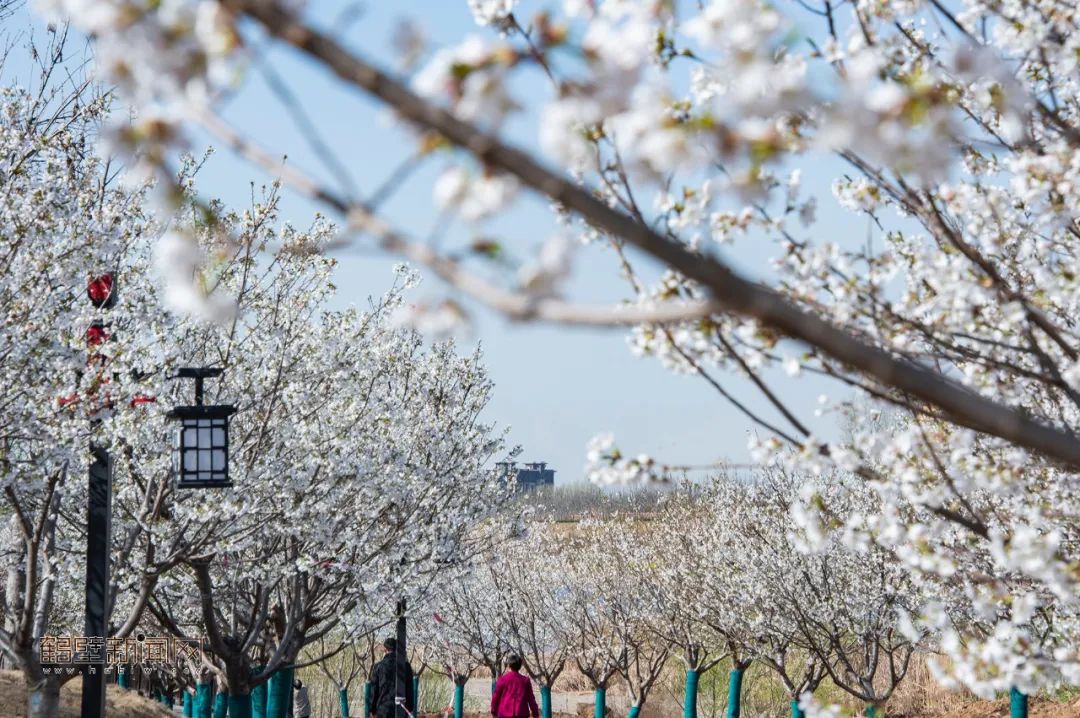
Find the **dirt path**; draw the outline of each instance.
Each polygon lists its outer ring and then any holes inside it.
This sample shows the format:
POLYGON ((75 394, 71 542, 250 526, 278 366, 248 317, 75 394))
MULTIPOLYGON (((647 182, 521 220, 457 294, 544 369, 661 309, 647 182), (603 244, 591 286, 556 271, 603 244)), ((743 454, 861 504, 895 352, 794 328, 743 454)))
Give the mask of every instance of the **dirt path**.
MULTIPOLYGON (((916 715, 888 714, 889 718, 1009 718, 1009 703, 1006 698, 994 701, 980 701, 947 713, 932 715, 916 715)), ((591 717, 594 698, 592 692, 553 692, 552 703, 554 718, 575 718, 583 715, 591 717)), ((1034 698, 1030 705, 1029 718, 1080 718, 1080 696, 1070 702, 1063 704, 1034 698)), ((466 686, 466 692, 472 705, 488 700, 491 689, 490 678, 471 679, 466 686)), ((616 697, 608 704, 618 716, 625 715, 616 697)), ((488 714, 477 712, 474 718, 489 718, 488 714)), ((466 713, 466 718, 473 718, 474 713, 466 713)))
MULTIPOLYGON (((563 713, 571 715, 577 715, 580 706, 592 706, 594 698, 593 693, 576 693, 552 692, 552 709, 554 713, 563 713)), ((491 682, 489 677, 470 679, 466 685, 467 696, 473 700, 482 702, 490 699, 491 691, 491 682)))

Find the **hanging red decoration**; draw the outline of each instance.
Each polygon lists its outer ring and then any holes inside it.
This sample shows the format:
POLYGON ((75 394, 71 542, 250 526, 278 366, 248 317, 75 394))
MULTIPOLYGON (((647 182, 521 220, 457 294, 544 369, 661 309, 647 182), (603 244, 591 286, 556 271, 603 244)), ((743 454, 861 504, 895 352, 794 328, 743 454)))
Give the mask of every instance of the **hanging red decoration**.
POLYGON ((93 305, 98 308, 111 308, 115 303, 115 284, 113 275, 109 273, 105 273, 90 280, 87 287, 87 295, 93 305))

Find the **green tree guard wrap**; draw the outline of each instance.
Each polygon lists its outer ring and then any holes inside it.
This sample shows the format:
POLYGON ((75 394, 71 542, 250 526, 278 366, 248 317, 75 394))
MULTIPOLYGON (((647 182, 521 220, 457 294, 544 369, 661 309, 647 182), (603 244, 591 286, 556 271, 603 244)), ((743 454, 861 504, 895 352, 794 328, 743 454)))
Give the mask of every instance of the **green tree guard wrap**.
MULTIPOLYGON (((252 688, 250 693, 252 718, 266 718, 267 714, 267 682, 262 682, 252 688)), ((265 670, 265 666, 259 666, 254 669, 255 674, 261 673, 265 670)))
POLYGON ((799 700, 791 700, 791 714, 792 718, 804 718, 804 713, 800 707, 799 700))
POLYGON ((600 687, 595 690, 594 711, 594 718, 604 718, 606 711, 606 688, 600 687))
POLYGON ((288 718, 288 713, 294 673, 294 668, 290 666, 280 668, 271 675, 267 691, 266 718, 288 718))
MULTIPOLYGON (((338 692, 340 715, 341 713, 341 718, 350 718, 349 714, 348 691, 346 687, 341 687, 338 692)), ((363 717, 368 718, 368 716, 363 717)))
POLYGON ((871 704, 865 710, 865 715, 869 718, 880 718, 883 714, 878 709, 875 705, 871 704))
POLYGON ((194 712, 193 698, 190 692, 184 688, 182 701, 183 715, 187 718, 193 718, 194 712))
POLYGON ((684 718, 697 718, 697 702, 699 675, 698 670, 689 670, 686 676, 684 704, 684 718))
POLYGON ((222 693, 218 693, 214 698, 212 718, 225 718, 228 716, 229 710, 228 698, 226 694, 222 693))
POLYGON ((551 687, 546 685, 541 685, 539 689, 540 691, 540 704, 541 718, 551 718, 551 687))
POLYGON ((639 713, 640 709, 638 705, 632 705, 628 711, 627 718, 638 718, 639 713))
POLYGON ((491 688, 491 693, 493 696, 496 689, 496 684, 497 682, 494 678, 491 682, 490 690, 491 688))
POLYGON ((197 684, 194 702, 194 718, 213 718, 212 712, 213 706, 212 689, 212 684, 208 683, 197 684))
POLYGON ((1028 696, 1013 686, 1010 691, 1010 718, 1028 718, 1028 696))
POLYGON ((236 695, 229 694, 228 699, 228 718, 251 718, 251 699, 250 694, 236 695))
POLYGON ((124 689, 128 689, 130 685, 130 677, 128 672, 122 666, 118 674, 118 683, 120 687, 124 689))
POLYGON ((741 687, 744 671, 744 669, 736 668, 729 673, 729 682, 728 705, 726 714, 727 718, 740 718, 741 712, 741 687))
POLYGON ((455 680, 454 693, 454 718, 463 718, 464 712, 464 685, 456 681, 455 680))
POLYGON ((409 708, 414 713, 419 714, 420 698, 420 675, 414 675, 412 680, 413 686, 413 699, 414 705, 409 708))
POLYGON ((372 700, 373 686, 370 681, 364 683, 364 718, 368 718, 371 715, 373 706, 371 704, 372 700))

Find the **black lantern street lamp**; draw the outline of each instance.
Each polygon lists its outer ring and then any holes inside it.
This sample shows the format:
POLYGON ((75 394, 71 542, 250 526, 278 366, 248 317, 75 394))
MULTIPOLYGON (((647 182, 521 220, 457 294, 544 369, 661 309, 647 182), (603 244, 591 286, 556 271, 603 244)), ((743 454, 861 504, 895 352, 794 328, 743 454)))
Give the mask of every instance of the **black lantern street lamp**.
POLYGON ((233 405, 203 405, 203 379, 218 377, 224 372, 223 368, 197 368, 189 367, 179 369, 176 378, 193 378, 195 382, 195 405, 174 407, 166 416, 180 423, 175 439, 173 459, 177 488, 206 488, 230 486, 228 455, 228 429, 229 417, 237 411, 233 405))

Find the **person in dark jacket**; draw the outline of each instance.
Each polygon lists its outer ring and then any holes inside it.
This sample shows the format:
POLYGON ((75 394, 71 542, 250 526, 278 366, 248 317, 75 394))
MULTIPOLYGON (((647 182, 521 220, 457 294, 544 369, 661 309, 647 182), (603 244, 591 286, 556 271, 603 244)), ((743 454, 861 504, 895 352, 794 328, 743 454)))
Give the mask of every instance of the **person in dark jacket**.
POLYGON ((416 713, 413 693, 413 671, 406 658, 396 654, 397 645, 396 638, 386 638, 383 644, 385 655, 373 668, 370 679, 372 684, 371 715, 377 718, 406 718, 416 713))

